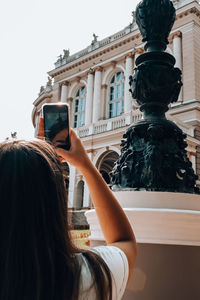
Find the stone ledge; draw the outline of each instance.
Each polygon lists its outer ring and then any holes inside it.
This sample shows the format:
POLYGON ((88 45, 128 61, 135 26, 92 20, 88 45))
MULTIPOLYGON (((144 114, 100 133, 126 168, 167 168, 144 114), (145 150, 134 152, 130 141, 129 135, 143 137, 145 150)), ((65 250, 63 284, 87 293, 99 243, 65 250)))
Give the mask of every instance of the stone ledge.
MULTIPOLYGON (((131 191, 123 191, 114 193, 123 208, 134 230, 136 237, 137 243, 178 245, 200 246, 200 195, 191 194, 160 192, 153 192, 141 191, 137 192, 131 191)), ((85 213, 88 222, 90 226, 91 234, 90 241, 105 241, 98 221, 95 210, 90 210, 85 213)))
MULTIPOLYGON (((137 243, 154 244, 173 245, 177 245, 200 246, 200 211, 192 211, 169 209, 165 209, 125 208, 124 210, 134 230, 137 242, 137 243)), ((90 241, 105 241, 94 209, 90 211, 86 212, 86 217, 90 227, 91 232, 90 241)))

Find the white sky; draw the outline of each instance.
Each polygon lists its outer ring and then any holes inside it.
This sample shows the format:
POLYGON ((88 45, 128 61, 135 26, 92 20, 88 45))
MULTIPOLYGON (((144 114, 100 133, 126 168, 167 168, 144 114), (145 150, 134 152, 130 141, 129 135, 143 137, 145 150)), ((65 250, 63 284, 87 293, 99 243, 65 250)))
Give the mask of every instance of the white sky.
POLYGON ((63 49, 70 49, 70 55, 90 45, 93 33, 99 36, 98 41, 122 29, 129 24, 132 20, 131 12, 135 9, 138 0, 103 0, 99 1, 91 0, 86 0, 82 1, 78 0, 15 0, 7 0, 1 2, 0 11, 0 105, 0 140, 5 139, 12 132, 17 131, 19 137, 29 138, 33 137, 33 127, 31 119, 31 114, 33 107, 33 102, 37 97, 41 85, 45 85, 47 81, 47 72, 54 68, 54 64, 59 54, 63 54, 63 49))

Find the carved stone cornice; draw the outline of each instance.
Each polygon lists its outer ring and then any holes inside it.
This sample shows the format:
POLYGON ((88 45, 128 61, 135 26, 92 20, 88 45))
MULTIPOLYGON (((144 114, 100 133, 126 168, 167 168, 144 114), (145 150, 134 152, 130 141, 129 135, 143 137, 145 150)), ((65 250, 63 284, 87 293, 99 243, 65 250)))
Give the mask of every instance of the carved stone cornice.
POLYGON ((45 93, 43 94, 36 99, 33 103, 33 105, 37 107, 40 103, 46 99, 50 98, 48 99, 51 99, 53 96, 53 94, 51 93, 45 93))
MULTIPOLYGON (((48 74, 53 78, 77 67, 78 66, 88 62, 88 61, 92 61, 91 60, 106 54, 106 53, 111 51, 111 46, 104 49, 99 49, 99 52, 94 54, 90 54, 90 56, 82 57, 81 58, 76 60, 71 63, 64 65, 60 67, 49 72, 48 74), (76 61, 78 60, 78 62, 76 61)), ((141 42, 141 35, 142 34, 138 33, 131 37, 128 37, 122 41, 121 42, 117 42, 114 46, 114 48, 118 48, 125 45, 125 44, 134 42, 138 44, 142 43, 141 42)))
POLYGON ((176 20, 183 18, 183 17, 188 15, 190 14, 194 14, 198 17, 200 17, 200 12, 196 7, 192 7, 194 8, 191 8, 181 13, 176 15, 176 20))
POLYGON ((102 72, 103 70, 104 69, 100 66, 97 67, 93 70, 96 72, 102 72))
POLYGON ((106 84, 102 84, 104 85, 101 85, 102 90, 103 89, 107 89, 108 85, 106 84))

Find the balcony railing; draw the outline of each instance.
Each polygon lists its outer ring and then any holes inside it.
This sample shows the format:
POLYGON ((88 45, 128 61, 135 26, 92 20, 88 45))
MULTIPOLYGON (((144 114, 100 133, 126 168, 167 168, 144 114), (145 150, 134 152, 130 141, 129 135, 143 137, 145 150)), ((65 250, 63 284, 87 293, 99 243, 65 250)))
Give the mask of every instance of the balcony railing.
MULTIPOLYGON (((93 124, 92 124, 75 129, 80 138, 86 137, 91 135, 100 134, 109 131, 118 129, 124 127, 128 126, 133 123, 135 123, 143 119, 143 115, 138 109, 127 114, 123 114, 117 117, 109 119, 103 120, 101 120, 93 124)), ((181 128, 183 132, 187 134, 187 135, 194 136, 194 128, 182 122, 182 121, 175 117, 170 115, 170 111, 167 115, 167 119, 168 119, 174 122, 181 128)))
POLYGON ((101 120, 93 124, 92 124, 78 128, 76 130, 79 137, 84 137, 109 131, 124 127, 136 122, 142 119, 143 118, 143 114, 139 111, 133 111, 131 112, 114 118, 103 120, 101 120))
POLYGON ((64 65, 69 63, 97 49, 111 43, 112 42, 121 38, 133 31, 138 27, 135 21, 134 22, 127 26, 122 30, 100 41, 97 41, 86 48, 68 57, 61 57, 54 63, 55 67, 56 68, 57 68, 64 65))

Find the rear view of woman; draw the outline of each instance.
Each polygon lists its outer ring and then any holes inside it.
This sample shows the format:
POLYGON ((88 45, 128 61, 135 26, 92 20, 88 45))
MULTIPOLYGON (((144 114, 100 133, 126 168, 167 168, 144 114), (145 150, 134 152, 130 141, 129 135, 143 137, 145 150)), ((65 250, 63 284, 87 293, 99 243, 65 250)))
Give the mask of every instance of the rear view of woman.
POLYGON ((121 299, 126 286, 127 279, 131 277, 136 256, 136 245, 134 235, 126 217, 112 193, 88 157, 79 138, 71 130, 71 147, 69 152, 62 149, 57 150, 58 156, 52 147, 44 141, 37 140, 33 141, 15 141, 0 143, 0 235, 0 300, 70 300, 121 299), (62 170, 58 155, 73 165, 77 167, 86 179, 97 215, 108 246, 97 247, 89 251, 80 250, 75 247, 71 240, 67 216, 67 203, 62 170))

